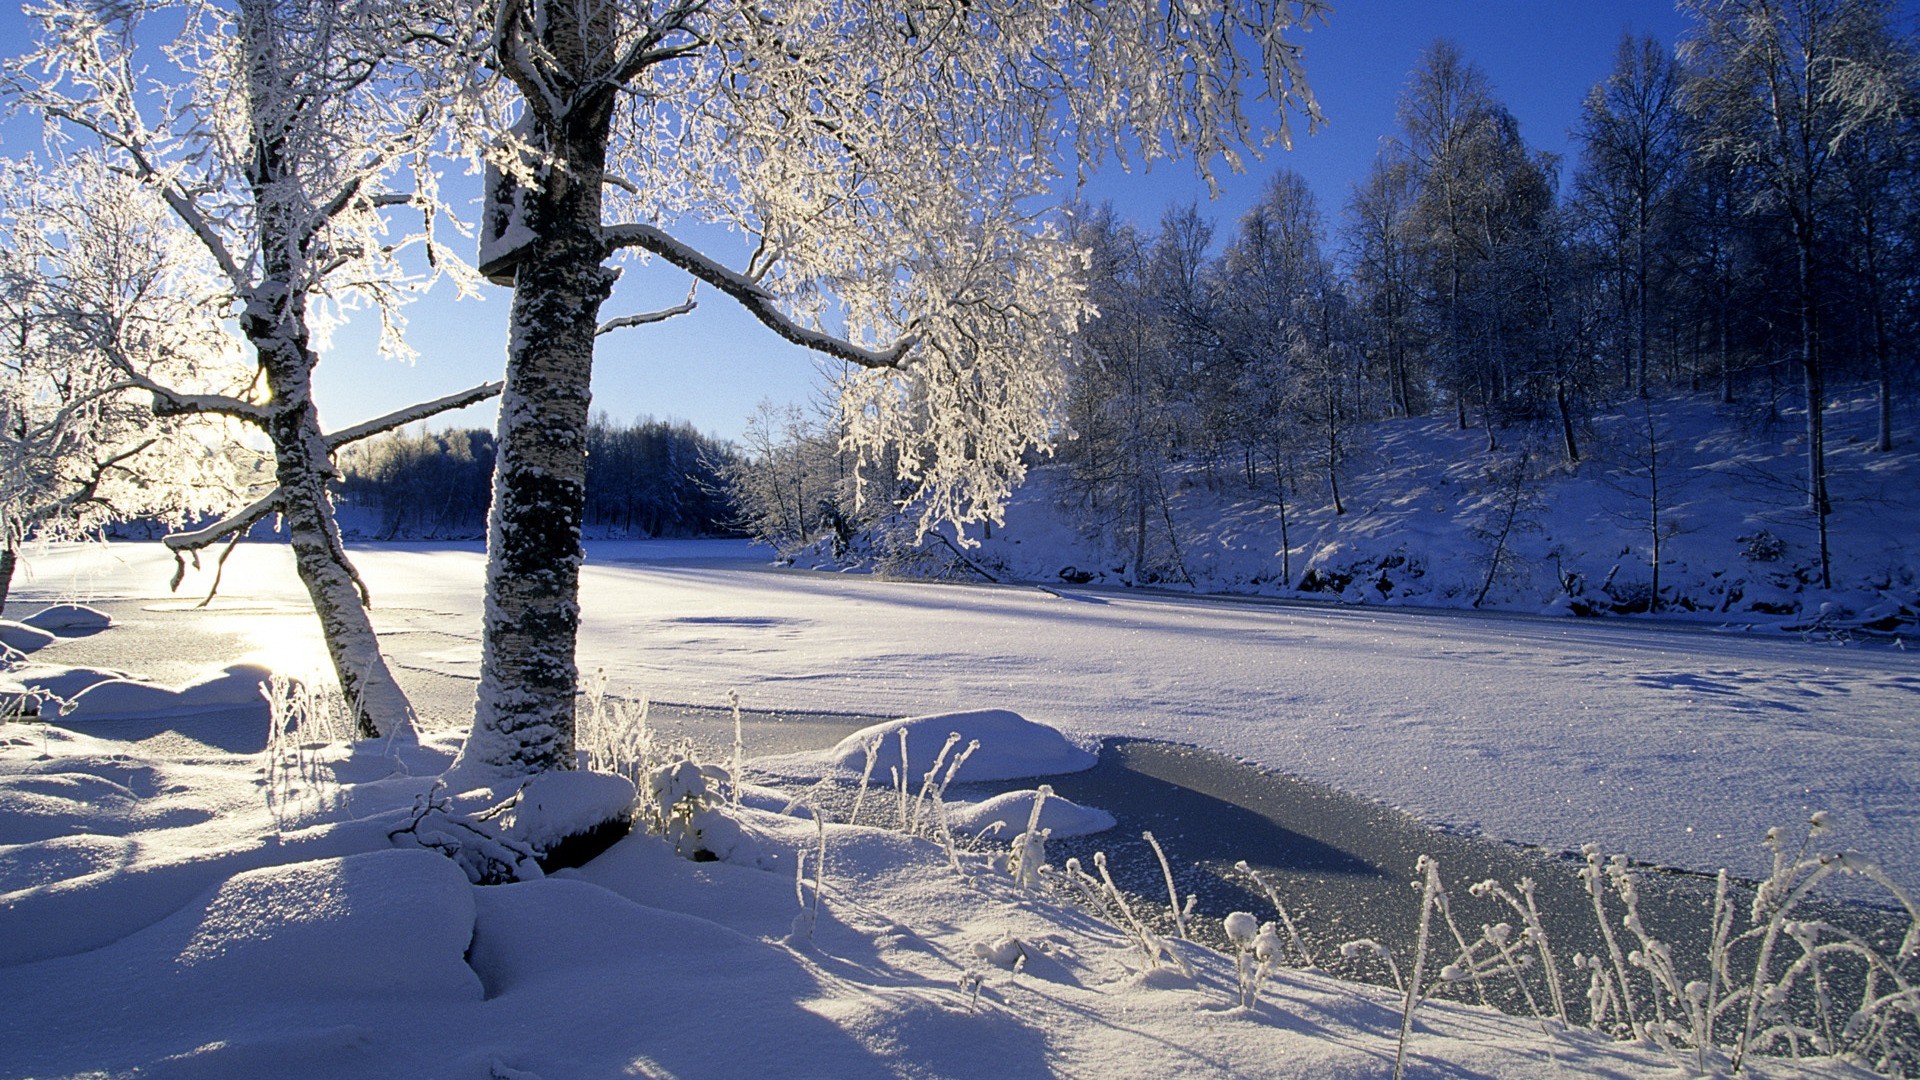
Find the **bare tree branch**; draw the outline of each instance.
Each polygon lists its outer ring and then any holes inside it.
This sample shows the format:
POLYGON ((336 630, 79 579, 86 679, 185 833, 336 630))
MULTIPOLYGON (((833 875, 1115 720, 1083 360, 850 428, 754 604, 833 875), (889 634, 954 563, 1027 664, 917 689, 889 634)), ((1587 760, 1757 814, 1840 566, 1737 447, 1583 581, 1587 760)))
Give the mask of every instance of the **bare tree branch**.
MULTIPOLYGON (((243 531, 270 514, 279 511, 281 490, 277 486, 265 496, 237 512, 198 529, 172 534, 162 539, 163 544, 176 554, 177 561, 182 552, 197 551, 211 545, 227 535, 243 531)), ((170 586, 176 589, 185 570, 183 563, 170 586)))
POLYGON ((698 307, 694 297, 698 282, 690 288, 687 299, 682 303, 676 306, 652 312, 618 317, 604 322, 596 330, 596 336, 604 335, 622 329, 663 322, 674 317, 690 313, 698 307))
POLYGON ((326 444, 330 452, 346 444, 373 436, 440 413, 478 403, 501 394, 504 383, 491 382, 426 402, 419 403, 327 435, 326 444))
POLYGON ((817 352, 868 368, 898 369, 920 338, 911 333, 884 350, 871 349, 799 324, 780 309, 774 295, 751 278, 726 267, 653 226, 642 224, 626 224, 608 227, 603 233, 610 252, 629 247, 648 251, 735 299, 762 323, 787 340, 817 352))

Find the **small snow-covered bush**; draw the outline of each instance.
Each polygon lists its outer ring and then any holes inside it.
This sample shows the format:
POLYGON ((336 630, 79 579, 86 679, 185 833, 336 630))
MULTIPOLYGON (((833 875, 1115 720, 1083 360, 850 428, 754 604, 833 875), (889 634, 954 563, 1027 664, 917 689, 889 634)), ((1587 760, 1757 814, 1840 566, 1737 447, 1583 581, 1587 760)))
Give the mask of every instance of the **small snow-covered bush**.
POLYGON ((535 852, 523 842, 505 836, 488 824, 489 819, 508 808, 506 804, 473 816, 456 811, 442 781, 435 780, 432 787, 418 795, 407 823, 387 835, 396 846, 415 846, 441 852, 454 860, 472 883, 480 885, 500 884, 543 877, 535 852))

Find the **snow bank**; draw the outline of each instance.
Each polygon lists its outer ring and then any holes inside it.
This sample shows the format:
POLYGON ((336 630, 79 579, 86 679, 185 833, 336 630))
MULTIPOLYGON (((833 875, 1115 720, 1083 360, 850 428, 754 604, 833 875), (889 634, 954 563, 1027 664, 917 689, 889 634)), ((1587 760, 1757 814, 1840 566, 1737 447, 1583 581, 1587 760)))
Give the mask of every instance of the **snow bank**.
POLYGON ((481 986, 462 958, 473 934, 474 893, 454 863, 435 851, 389 850, 248 871, 233 876, 204 900, 125 943, 131 952, 155 947, 173 957, 176 971, 211 991, 248 986, 248 994, 306 1000, 338 996, 404 999, 419 996, 478 999, 481 986))
POLYGON ((95 683, 75 696, 65 719, 70 722, 193 714, 212 710, 229 711, 237 707, 257 707, 263 720, 269 712, 260 688, 271 678, 272 669, 260 664, 238 662, 177 688, 119 677, 95 683))
POLYGON ((623 777, 580 770, 542 774, 527 783, 520 791, 507 832, 542 855, 555 851, 567 839, 588 834, 612 823, 629 821, 638 797, 633 784, 623 777))
MULTIPOLYGON (((1033 803, 1038 793, 1034 790, 1020 790, 1001 794, 978 804, 950 804, 947 808, 949 823, 957 834, 984 835, 990 838, 1008 840, 1026 830, 1031 819, 1033 803)), ((1092 835, 1113 828, 1116 824, 1115 818, 1105 810, 1083 806, 1056 795, 1050 795, 1042 806, 1039 828, 1050 830, 1055 839, 1092 835)))
POLYGON ((55 603, 21 620, 25 624, 50 632, 58 636, 80 636, 105 630, 112 625, 112 619, 107 613, 85 605, 55 603))
POLYGON ((20 622, 0 619, 0 645, 5 647, 0 652, 9 649, 22 654, 35 652, 56 640, 55 636, 43 629, 20 622))
POLYGON ((962 782, 990 781, 1076 772, 1093 767, 1097 756, 1069 741, 1059 730, 1029 720, 1009 710, 987 709, 917 716, 869 726, 840 741, 829 754, 833 764, 856 773, 865 769, 867 746, 877 737, 880 741, 872 775, 884 779, 901 764, 900 732, 907 733, 907 776, 916 781, 930 770, 951 733, 958 733, 960 740, 948 757, 948 764, 973 740, 980 743, 955 778, 962 782))
POLYGON ((178 1076, 185 1056, 226 1057, 222 1066, 183 1070, 193 1075, 367 1075, 366 1065, 343 1071, 322 1062, 363 1038, 326 1019, 330 1008, 411 1015, 481 998, 481 983, 463 959, 474 925, 473 893, 454 863, 433 852, 391 850, 251 870, 230 877, 166 919, 102 949, 8 969, 9 1004, 0 1031, 8 1075, 142 1073, 165 1061, 178 1076), (320 1057, 282 1051, 270 1068, 255 1073, 230 1055, 234 1046, 287 1040, 337 1044, 320 1057))
POLYGON ((1484 430, 1458 430, 1448 417, 1381 420, 1361 429, 1342 485, 1347 512, 1335 512, 1322 479, 1290 489, 1284 534, 1274 491, 1190 462, 1169 474, 1166 519, 1179 544, 1153 531, 1149 567, 1133 567, 1131 547, 1102 548, 1069 518, 1065 465, 1036 467, 1008 507, 1006 522, 970 557, 1004 581, 1149 586, 1185 591, 1313 598, 1349 605, 1402 605, 1572 615, 1647 615, 1821 635, 1869 632, 1912 636, 1920 620, 1914 537, 1920 536, 1920 429, 1903 420, 1892 453, 1872 451, 1878 415, 1872 393, 1843 393, 1828 410, 1832 589, 1820 587, 1818 535, 1800 500, 1780 494, 1798 488, 1805 456, 1791 408, 1781 424, 1703 395, 1653 402, 1651 420, 1659 447, 1660 488, 1653 489, 1642 466, 1650 418, 1635 406, 1595 416, 1582 461, 1569 465, 1521 426, 1502 433, 1503 451, 1488 453, 1484 430), (1650 511, 1656 496, 1662 531, 1656 596, 1650 511), (1518 480, 1509 480, 1522 451, 1531 451, 1518 480), (1517 510, 1496 543, 1509 507, 1517 510))

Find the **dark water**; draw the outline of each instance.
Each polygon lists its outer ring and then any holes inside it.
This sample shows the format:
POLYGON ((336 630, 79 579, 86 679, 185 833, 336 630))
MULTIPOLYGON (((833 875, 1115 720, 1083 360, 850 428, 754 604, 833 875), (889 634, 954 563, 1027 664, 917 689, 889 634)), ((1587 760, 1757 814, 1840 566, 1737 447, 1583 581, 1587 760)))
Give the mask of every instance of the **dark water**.
MULTIPOLYGON (((1229 951, 1219 919, 1236 910, 1275 919, 1268 896, 1234 865, 1243 860, 1275 887, 1319 968, 1350 978, 1391 985, 1387 969, 1376 958, 1343 958, 1340 943, 1369 937, 1391 948, 1404 973, 1412 970, 1420 905, 1416 865, 1422 854, 1436 859, 1455 925, 1469 943, 1478 938, 1484 924, 1524 925, 1518 913, 1494 896, 1473 896, 1469 886, 1493 878, 1514 894, 1523 878, 1534 882, 1540 917, 1560 970, 1567 1011, 1575 1024, 1587 1021, 1586 977, 1572 968, 1574 954, 1605 955, 1606 946, 1578 854, 1550 852, 1436 830, 1400 812, 1333 789, 1272 772, 1196 747, 1140 740, 1112 740, 1103 745, 1095 769, 1046 779, 1058 795, 1112 812, 1119 827, 1103 834, 1049 843, 1049 861, 1057 866, 1076 856, 1090 871, 1092 853, 1104 850, 1117 883, 1134 896, 1133 905, 1170 931, 1172 920, 1160 862, 1140 834, 1150 830, 1165 851, 1181 895, 1197 897, 1190 937, 1229 951)), ((1634 865, 1642 923, 1650 935, 1670 946, 1683 982, 1706 977, 1717 881, 1702 875, 1634 865)), ((1863 905, 1806 901, 1796 908, 1795 919, 1820 919, 1859 935, 1891 958, 1909 924, 1902 913, 1863 905)), ((1446 988, 1445 996, 1488 1003, 1525 1016, 1535 1010, 1510 974, 1446 988)), ((1451 928, 1434 917, 1427 979, 1460 953, 1451 928)), ((1858 1002, 1862 978, 1842 963, 1827 988, 1844 1016, 1848 1001, 1858 1002)), ((1735 935, 1747 929, 1755 885, 1735 880, 1728 891, 1735 935)), ((1608 889, 1603 904, 1623 954, 1639 946, 1623 924, 1624 904, 1608 889)), ((1550 1000, 1536 966, 1524 977, 1540 1008, 1550 1000)), ((1632 972, 1639 1009, 1652 1011, 1644 973, 1632 972)), ((1800 954, 1784 938, 1776 950, 1775 973, 1800 954)), ((1735 949, 1734 970, 1751 972, 1757 949, 1735 949)))
MULTIPOLYGON (((954 784, 948 798, 974 800, 1047 782, 1059 796, 1113 813, 1118 827, 1098 835, 1049 842, 1048 858, 1057 867, 1076 856, 1091 873, 1093 853, 1101 850, 1135 910, 1170 932, 1172 921, 1161 865, 1141 833, 1152 832, 1167 855, 1181 898, 1196 897, 1190 937, 1228 949, 1220 921, 1232 911, 1252 912, 1264 922, 1277 917, 1266 893, 1235 865, 1244 860, 1276 889, 1319 968, 1349 978, 1391 984, 1386 966, 1371 957, 1344 958, 1341 943, 1368 937, 1390 948, 1404 970, 1412 969, 1420 901, 1416 865, 1422 855, 1436 859, 1456 927, 1470 943, 1486 924, 1522 925, 1521 915, 1494 896, 1473 896, 1469 887, 1490 878, 1517 895, 1519 882, 1530 879, 1573 1022, 1585 1022, 1585 979, 1572 970, 1574 954, 1603 955, 1607 948, 1578 853, 1546 851, 1438 830, 1390 807, 1199 748, 1150 740, 1110 739, 1101 746, 1096 767, 1079 773, 990 784, 954 784)), ((1717 883, 1712 876, 1634 865, 1641 919, 1649 935, 1671 946, 1684 980, 1705 977, 1717 883)), ((819 749, 876 720, 843 714, 744 710, 745 743, 751 756, 819 749)), ((1897 910, 1812 900, 1797 907, 1796 918, 1825 920, 1855 933, 1892 957, 1908 924, 1897 910)), ((688 738, 722 760, 733 737, 728 709, 655 704, 651 718, 661 736, 688 738)), ((1454 987, 1451 995, 1530 1014, 1532 1010, 1510 976, 1454 987)), ((1429 975, 1460 952, 1451 929, 1436 917, 1432 930, 1429 975)), ((1755 885, 1735 879, 1727 893, 1736 935, 1747 928, 1755 885)), ((1624 905, 1609 888, 1601 901, 1623 955, 1639 943, 1622 925, 1624 905)), ((852 793, 821 793, 827 812, 845 815, 852 793)), ((1775 967, 1798 955, 1797 948, 1783 941, 1775 967)), ((1532 989, 1544 1006, 1545 986, 1536 982, 1532 989)))

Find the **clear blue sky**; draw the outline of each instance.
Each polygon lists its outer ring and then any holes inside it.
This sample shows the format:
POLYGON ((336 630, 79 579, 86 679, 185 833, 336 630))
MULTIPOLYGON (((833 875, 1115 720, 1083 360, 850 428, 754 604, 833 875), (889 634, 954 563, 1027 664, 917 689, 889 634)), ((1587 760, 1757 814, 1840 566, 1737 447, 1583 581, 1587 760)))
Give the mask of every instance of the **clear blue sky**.
MULTIPOLYGON (((1310 79, 1329 122, 1317 136, 1296 135, 1294 151, 1273 150, 1247 174, 1223 178, 1223 196, 1212 203, 1191 169, 1167 162, 1149 173, 1128 175, 1109 168, 1094 179, 1085 196, 1113 202, 1128 217, 1151 225, 1168 205, 1197 200, 1222 237, 1259 193, 1271 169, 1285 165, 1303 174, 1317 193, 1330 225, 1336 225, 1352 184, 1364 175, 1382 138, 1394 132, 1396 98, 1424 46, 1448 36, 1485 71, 1533 147, 1566 155, 1569 173, 1576 153, 1569 137, 1586 91, 1609 71, 1622 32, 1647 33, 1672 44, 1687 26, 1668 0, 1338 0, 1333 18, 1302 37, 1310 79)), ((779 341, 711 290, 703 290, 700 311, 665 324, 621 332, 601 339, 594 381, 595 406, 622 420, 644 415, 686 419, 714 435, 735 438, 758 400, 804 400, 822 381, 813 356, 779 341)), ((419 362, 409 367, 373 357, 366 334, 342 334, 316 374, 316 392, 327 426, 338 428, 408 404, 498 377, 503 365, 508 291, 492 288, 483 302, 455 304, 429 299, 410 313, 419 362)), ((668 306, 684 297, 685 280, 630 270, 604 313, 610 315, 668 306)), ((0 51, 12 52, 26 41, 27 25, 18 8, 9 4, 0 16, 0 51)), ((7 154, 26 153, 31 133, 15 122, 0 130, 7 154)), ((450 414, 434 426, 493 424, 489 407, 450 414)), ((1912 21, 1920 0, 1903 0, 1903 16, 1912 21)))

